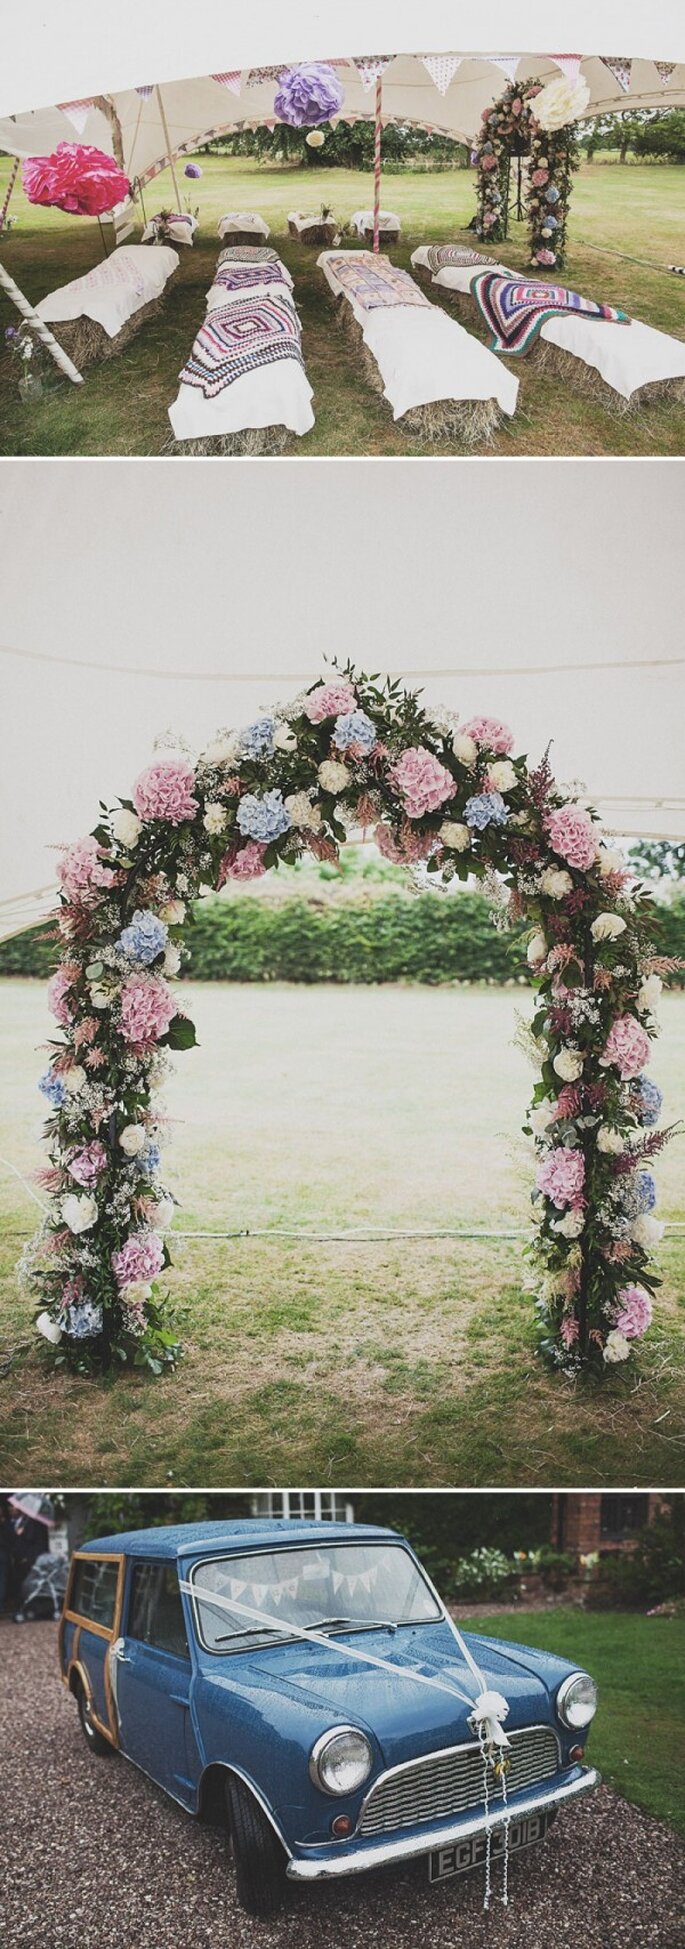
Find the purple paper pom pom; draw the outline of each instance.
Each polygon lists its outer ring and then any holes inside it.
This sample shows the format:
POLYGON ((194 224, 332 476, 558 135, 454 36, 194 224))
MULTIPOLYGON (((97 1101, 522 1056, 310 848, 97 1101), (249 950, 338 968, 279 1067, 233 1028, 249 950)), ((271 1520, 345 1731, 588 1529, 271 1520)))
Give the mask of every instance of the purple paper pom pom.
POLYGON ((328 64, 312 63, 296 67, 282 74, 274 101, 274 112, 279 121, 294 127, 311 127, 327 121, 340 110, 344 96, 344 89, 332 67, 328 64))
POLYGON ((190 162, 185 165, 184 174, 187 178, 198 179, 202 176, 202 169, 197 163, 190 162))

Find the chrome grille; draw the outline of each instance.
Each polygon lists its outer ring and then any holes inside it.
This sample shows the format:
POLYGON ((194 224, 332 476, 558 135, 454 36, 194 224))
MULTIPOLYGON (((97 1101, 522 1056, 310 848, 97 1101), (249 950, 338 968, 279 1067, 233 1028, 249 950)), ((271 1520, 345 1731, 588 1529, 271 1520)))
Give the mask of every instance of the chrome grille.
MULTIPOLYGON (((483 1762, 478 1744, 474 1743, 445 1750, 396 1768, 381 1776, 371 1789, 363 1805, 357 1830, 360 1835, 386 1834, 400 1828, 451 1817, 478 1807, 483 1801, 483 1762)), ((553 1776, 560 1768, 560 1751, 556 1735, 550 1727, 538 1726, 511 1734, 511 1747, 505 1752, 509 1762, 506 1781, 508 1797, 553 1776)), ((500 1798, 499 1785, 490 1769, 489 1776, 491 1801, 500 1798)))

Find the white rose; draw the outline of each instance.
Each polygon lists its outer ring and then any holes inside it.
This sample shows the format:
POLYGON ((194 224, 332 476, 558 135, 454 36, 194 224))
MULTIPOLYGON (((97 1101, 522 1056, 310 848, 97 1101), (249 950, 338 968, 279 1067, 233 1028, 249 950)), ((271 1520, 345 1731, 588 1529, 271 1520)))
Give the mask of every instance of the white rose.
POLYGON ((452 742, 452 748, 457 759, 466 769, 471 769, 475 765, 478 755, 478 747, 475 740, 469 734, 455 733, 452 742))
POLYGON ((68 1094, 75 1095, 79 1093, 86 1084, 87 1078, 85 1069, 79 1065, 73 1065, 70 1069, 62 1073, 61 1079, 68 1094))
POLYGON ((542 1137, 556 1117, 556 1105, 548 1100, 537 1105, 529 1114, 529 1122, 536 1136, 542 1137))
POLYGON ((110 990, 97 983, 90 986, 89 991, 90 1001, 93 1008, 100 1011, 104 1010, 110 1007, 113 998, 110 990))
POLYGON ((527 960, 530 967, 535 967, 545 960, 547 953, 547 943, 543 934, 538 930, 530 939, 527 949, 527 960))
POLYGON ((653 1013, 657 1007, 663 988, 663 983, 660 977, 654 973, 642 980, 638 993, 638 1007, 644 1012, 653 1013))
POLYGON ((504 793, 514 788, 518 782, 517 775, 514 767, 507 759, 491 764, 488 769, 488 780, 491 788, 504 793))
POLYGON ((657 1245, 664 1233, 665 1227, 664 1222, 655 1218, 650 1214, 642 1214, 633 1221, 631 1228, 631 1234, 633 1241, 647 1251, 657 1245))
POLYGON ((89 1195, 83 1196, 69 1195, 62 1200, 60 1210, 64 1222, 73 1234, 78 1235, 92 1228, 98 1218, 98 1207, 95 1198, 89 1195))
POLYGON ((330 793, 342 792, 350 780, 351 775, 346 765, 334 760, 324 760, 318 769, 318 779, 323 789, 330 793))
POLYGON ((121 845, 128 849, 132 849, 136 845, 142 829, 142 823, 136 814, 125 808, 121 808, 113 813, 111 823, 114 836, 121 845))
POLYGON ((165 950, 163 964, 163 970, 166 975, 173 976, 179 973, 181 965, 182 958, 180 949, 175 942, 169 942, 165 950))
POLYGON ((596 917, 591 926, 592 939, 596 942, 617 939, 626 929, 626 922, 620 915, 610 912, 602 912, 596 917))
POLYGON ((202 754, 202 758, 205 764, 213 767, 224 766, 230 766, 238 763, 241 755, 240 740, 236 732, 222 736, 220 735, 211 742, 202 754))
POLYGON ((62 1336, 62 1330, 58 1323, 52 1319, 48 1313, 44 1311, 37 1318, 35 1322, 36 1331, 53 1345, 58 1344, 62 1336))
POLYGON ((458 822, 446 821, 441 826, 439 835, 444 845, 451 850, 462 852, 467 850, 471 843, 471 833, 468 826, 458 822))
POLYGON ((172 899, 161 909, 161 918, 169 926, 181 925, 186 918, 186 905, 182 900, 172 899))
POLYGON ((627 1141, 619 1131, 608 1125, 602 1125, 598 1128, 596 1141, 598 1150, 606 1154, 617 1155, 625 1150, 627 1141))
POLYGON ((602 847, 600 850, 597 863, 599 874, 602 878, 624 871, 626 867, 626 862, 624 856, 618 849, 614 849, 602 847))
POLYGON ((283 723, 276 727, 273 741, 275 749, 284 752, 288 752, 297 748, 297 739, 289 724, 283 723))
POLYGON ((139 1305, 149 1299, 152 1295, 152 1286, 143 1282, 132 1282, 121 1290, 120 1296, 123 1303, 129 1306, 139 1305))
POLYGON ((582 1209, 570 1210, 560 1219, 552 1222, 553 1231, 567 1239, 574 1239, 580 1236, 584 1228, 585 1220, 585 1215, 582 1209))
POLYGON ((535 99, 534 114, 539 126, 548 132, 558 131, 577 121, 585 114, 590 98, 590 87, 581 75, 572 80, 563 75, 549 81, 535 99))
POLYGON ((311 802, 306 791, 302 791, 287 796, 284 802, 293 826, 317 831, 321 824, 321 810, 319 806, 311 802))
POLYGON ((168 1196, 159 1200, 150 1214, 150 1223, 153 1229, 160 1232, 164 1232, 170 1228, 174 1217, 175 1207, 173 1199, 168 1196))
POLYGON ((124 1128, 119 1137, 119 1144, 126 1156, 133 1158, 140 1154, 144 1148, 147 1140, 147 1133, 145 1127, 141 1125, 133 1124, 124 1128))
POLYGON ((554 867, 549 867, 544 869, 540 877, 540 889, 547 897, 557 900, 564 898, 572 890, 573 882, 569 873, 564 869, 558 869, 554 867))
POLYGON ((608 1336, 603 1351, 603 1359, 610 1364, 616 1364, 625 1360, 629 1357, 631 1349, 629 1340, 617 1329, 613 1329, 608 1336))
POLYGON ((584 1059, 582 1055, 577 1049, 570 1047, 564 1047, 553 1060, 553 1068, 556 1074, 565 1082, 576 1082, 582 1074, 584 1065, 584 1059))
POLYGON ((218 835, 224 830, 227 820, 227 814, 225 808, 217 802, 212 802, 207 804, 203 820, 203 825, 206 832, 211 835, 218 835))

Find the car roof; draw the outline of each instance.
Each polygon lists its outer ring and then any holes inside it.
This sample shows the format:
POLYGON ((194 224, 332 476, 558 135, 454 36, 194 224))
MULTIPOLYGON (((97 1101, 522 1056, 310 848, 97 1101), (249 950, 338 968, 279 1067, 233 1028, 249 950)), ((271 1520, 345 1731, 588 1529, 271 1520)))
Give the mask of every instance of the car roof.
POLYGON ((377 1526, 327 1521, 309 1521, 285 1518, 244 1519, 163 1526, 136 1530, 94 1539, 80 1546, 84 1552, 97 1555, 113 1552, 129 1556, 173 1560, 186 1555, 215 1554, 216 1550, 245 1545, 252 1548, 265 1549, 285 1541, 320 1544, 324 1541, 357 1541, 396 1538, 396 1531, 377 1526))

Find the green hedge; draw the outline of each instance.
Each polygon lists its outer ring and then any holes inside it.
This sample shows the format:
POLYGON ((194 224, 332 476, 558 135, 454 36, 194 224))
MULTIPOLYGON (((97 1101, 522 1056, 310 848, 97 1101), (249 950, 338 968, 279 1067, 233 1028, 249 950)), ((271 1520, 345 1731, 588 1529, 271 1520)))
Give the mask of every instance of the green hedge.
MULTIPOLYGON (((208 900, 198 905, 187 937, 188 955, 185 972, 195 980, 373 983, 408 981, 437 985, 454 980, 504 982, 526 974, 520 938, 494 929, 487 899, 478 891, 442 898, 431 893, 413 898, 391 892, 375 898, 313 901, 298 896, 276 903, 248 895, 232 900, 208 900)), ((0 946, 0 974, 46 976, 56 960, 56 947, 48 930, 40 927, 0 946)), ((659 951, 685 959, 685 898, 659 909, 659 951)), ((674 978, 683 985, 683 972, 674 978)))

